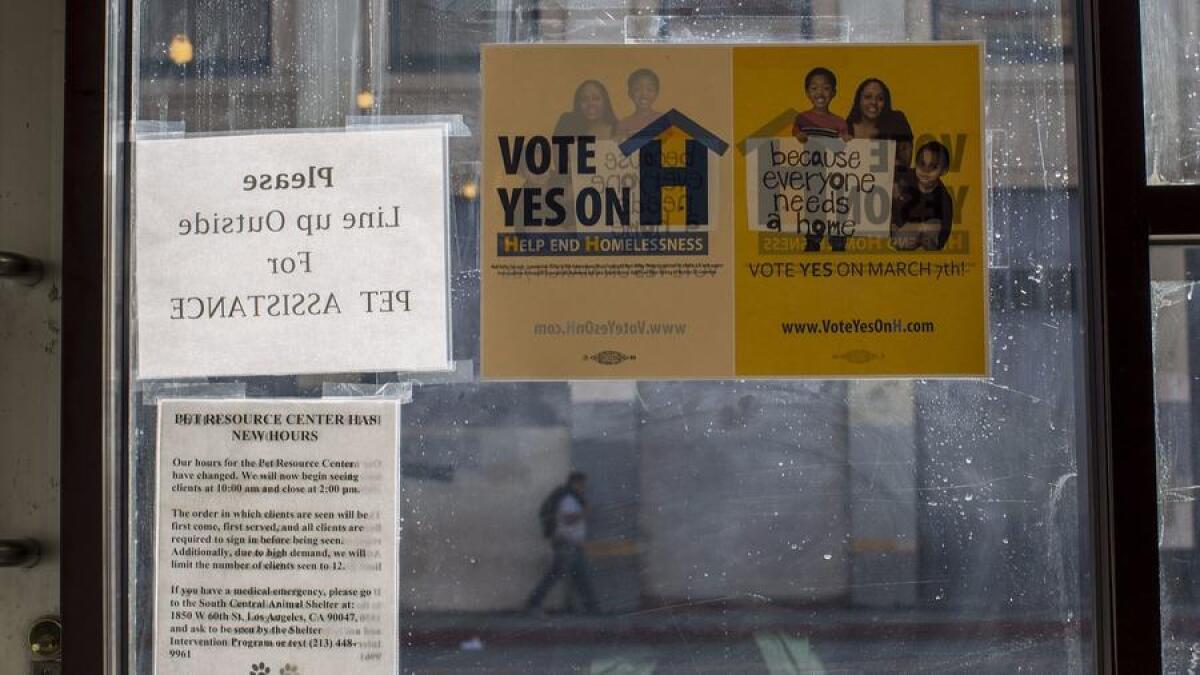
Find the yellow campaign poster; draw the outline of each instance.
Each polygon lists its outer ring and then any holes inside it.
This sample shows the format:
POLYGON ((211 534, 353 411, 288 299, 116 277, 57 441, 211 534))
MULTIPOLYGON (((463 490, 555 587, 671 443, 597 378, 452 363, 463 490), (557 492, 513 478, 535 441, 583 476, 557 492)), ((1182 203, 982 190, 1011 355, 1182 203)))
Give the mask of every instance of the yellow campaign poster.
POLYGON ((978 376, 987 374, 987 326, 980 46, 974 44, 925 45, 683 46, 678 45, 488 46, 483 53, 482 375, 496 379, 938 376, 978 376))
POLYGON ((483 48, 483 199, 481 251, 481 373, 486 378, 518 379, 609 378, 628 379, 725 377, 733 373, 733 150, 729 141, 733 130, 729 51, 721 47, 524 45, 483 48))
POLYGON ((736 371, 739 376, 986 376, 988 353, 980 46, 964 43, 917 45, 746 46, 733 49, 733 96, 737 168, 745 187, 735 193, 736 269, 736 371))

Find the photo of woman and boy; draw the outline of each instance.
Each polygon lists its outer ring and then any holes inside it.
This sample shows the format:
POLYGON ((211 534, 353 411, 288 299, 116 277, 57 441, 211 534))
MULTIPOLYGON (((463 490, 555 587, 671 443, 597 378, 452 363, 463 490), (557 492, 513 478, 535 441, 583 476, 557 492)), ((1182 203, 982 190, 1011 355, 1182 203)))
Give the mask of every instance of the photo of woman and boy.
POLYGON ((954 210, 953 200, 941 179, 950 168, 950 153, 944 144, 934 141, 923 144, 916 152, 916 171, 911 166, 914 137, 912 128, 903 112, 893 108, 890 88, 879 78, 866 78, 856 88, 848 115, 843 118, 832 112, 830 106, 837 93, 837 77, 829 68, 815 67, 805 75, 804 90, 811 106, 794 117, 791 134, 800 142, 807 142, 810 136, 836 138, 848 141, 855 139, 891 140, 896 143, 892 211, 891 244, 896 250, 941 250, 949 239, 954 210))
MULTIPOLYGON (((662 116, 664 112, 656 108, 661 86, 659 76, 651 69, 642 67, 632 71, 626 79, 626 93, 634 109, 628 115, 618 118, 608 88, 598 79, 589 79, 582 82, 575 89, 571 110, 560 114, 553 129, 553 135, 575 137, 588 136, 600 141, 623 142, 662 116)), ((527 184, 535 184, 540 180, 542 184, 563 189, 568 204, 573 200, 572 176, 548 176, 531 177, 527 184)), ((614 158, 610 155, 619 152, 609 144, 607 148, 596 147, 598 163, 612 166, 614 158), (606 161, 602 161, 605 151, 610 154, 606 161)), ((636 187, 636 172, 630 168, 620 178, 620 186, 636 187)), ((568 213, 563 224, 568 230, 575 225, 573 214, 568 213)), ((616 162, 628 161, 623 156, 616 158, 616 162)), ((637 212, 636 196, 631 208, 637 212)), ((593 175, 589 180, 597 180, 593 175)))
POLYGON ((572 110, 561 114, 554 128, 554 134, 575 136, 584 135, 593 136, 598 140, 625 140, 664 114, 654 108, 660 92, 660 80, 655 71, 641 67, 630 74, 626 82, 628 96, 634 107, 633 112, 623 118, 618 119, 607 88, 599 81, 594 79, 584 80, 575 91, 572 110))
MULTIPOLYGON (((597 79, 586 79, 575 88, 570 111, 560 114, 553 128, 552 135, 573 137, 590 136, 599 141, 623 141, 663 114, 655 109, 660 83, 657 74, 649 69, 641 68, 632 72, 627 79, 627 92, 635 111, 623 118, 618 119, 607 87, 597 79)), ((566 197, 563 203, 573 203, 571 177, 550 172, 534 176, 522 170, 525 186, 544 189, 559 188, 566 197)), ((572 209, 566 209, 562 226, 568 230, 575 225, 572 209)), ((517 224, 525 224, 522 214, 516 218, 517 224)))

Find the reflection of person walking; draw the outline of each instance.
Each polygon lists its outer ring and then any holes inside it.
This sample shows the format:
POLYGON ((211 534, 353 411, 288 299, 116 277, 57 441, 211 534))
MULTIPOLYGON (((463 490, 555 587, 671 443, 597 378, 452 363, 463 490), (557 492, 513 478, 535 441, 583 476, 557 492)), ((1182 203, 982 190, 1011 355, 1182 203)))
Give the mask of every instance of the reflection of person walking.
POLYGON ((528 598, 526 610, 532 613, 539 613, 546 596, 558 580, 568 575, 573 588, 588 614, 596 612, 597 607, 589 576, 586 556, 583 546, 586 536, 585 516, 587 507, 585 498, 586 476, 580 472, 572 472, 564 485, 557 488, 543 501, 539 514, 543 528, 543 535, 550 539, 553 551, 553 558, 550 568, 528 598))

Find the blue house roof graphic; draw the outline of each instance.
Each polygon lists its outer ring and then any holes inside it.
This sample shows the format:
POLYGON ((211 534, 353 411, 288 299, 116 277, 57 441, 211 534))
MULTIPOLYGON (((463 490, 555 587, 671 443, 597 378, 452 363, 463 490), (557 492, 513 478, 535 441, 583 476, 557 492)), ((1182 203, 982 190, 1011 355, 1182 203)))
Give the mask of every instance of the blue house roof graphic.
POLYGON ((626 157, 655 139, 665 131, 673 127, 682 131, 718 155, 723 155, 730 145, 676 109, 672 108, 619 145, 621 151, 626 157))

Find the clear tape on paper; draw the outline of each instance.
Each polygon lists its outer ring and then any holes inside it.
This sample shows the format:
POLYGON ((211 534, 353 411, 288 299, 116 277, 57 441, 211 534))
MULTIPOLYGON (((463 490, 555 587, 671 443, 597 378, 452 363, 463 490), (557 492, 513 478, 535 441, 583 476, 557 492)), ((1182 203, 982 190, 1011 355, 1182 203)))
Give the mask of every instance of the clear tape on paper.
POLYGON ((403 128, 441 126, 445 127, 447 136, 452 137, 472 137, 472 132, 465 122, 462 114, 418 114, 414 115, 383 115, 361 116, 346 116, 346 128, 352 130, 377 130, 381 128, 403 128))
POLYGON ((186 131, 186 123, 182 121, 138 120, 135 125, 135 139, 174 138, 185 136, 186 131))
POLYGON ((327 400, 334 399, 394 400, 401 405, 412 402, 412 383, 407 381, 375 384, 371 383, 347 383, 327 382, 322 385, 322 398, 327 400))
MULTIPOLYGON (((148 381, 141 383, 142 405, 154 406, 163 399, 209 399, 254 401, 263 399, 303 401, 317 399, 301 396, 278 397, 273 395, 247 397, 247 382, 172 382, 148 381)), ((397 404, 403 405, 412 402, 412 382, 366 383, 322 382, 320 399, 394 400, 397 404)))
POLYGON ((407 374, 412 384, 416 386, 451 384, 471 384, 477 375, 477 363, 472 359, 454 360, 454 369, 448 372, 440 373, 413 373, 407 374))
MULTIPOLYGON (((350 130, 378 130, 382 128, 403 128, 441 126, 446 128, 448 137, 472 137, 472 131, 466 123, 462 114, 420 114, 409 115, 347 116, 345 127, 350 130)), ((180 121, 139 120, 135 126, 135 139, 175 138, 187 135, 186 122, 180 121)), ((211 133, 191 134, 192 136, 207 135, 247 135, 252 134, 326 131, 335 132, 341 130, 303 129, 282 128, 274 129, 234 130, 211 133)))
POLYGON ((850 22, 847 16, 813 16, 809 17, 744 15, 704 16, 661 14, 641 14, 624 16, 624 41, 632 44, 655 43, 693 43, 716 42, 762 43, 797 42, 849 42, 850 22))
POLYGON ((156 406, 160 399, 200 398, 209 399, 245 399, 247 387, 245 382, 228 382, 222 383, 194 382, 143 381, 140 385, 143 405, 156 406))

